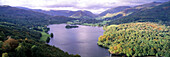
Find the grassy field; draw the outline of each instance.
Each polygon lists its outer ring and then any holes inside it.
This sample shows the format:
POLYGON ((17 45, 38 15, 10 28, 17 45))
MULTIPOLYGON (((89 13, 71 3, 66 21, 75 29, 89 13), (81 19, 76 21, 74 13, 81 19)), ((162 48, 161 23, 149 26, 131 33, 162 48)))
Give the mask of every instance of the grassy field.
POLYGON ((40 39, 42 41, 46 41, 49 36, 50 38, 50 35, 44 32, 41 32, 42 36, 40 39))

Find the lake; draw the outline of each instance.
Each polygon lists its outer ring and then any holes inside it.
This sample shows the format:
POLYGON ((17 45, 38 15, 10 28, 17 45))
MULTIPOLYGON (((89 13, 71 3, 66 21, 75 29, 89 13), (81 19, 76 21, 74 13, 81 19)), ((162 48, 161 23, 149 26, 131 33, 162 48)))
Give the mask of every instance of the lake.
POLYGON ((68 29, 65 28, 66 24, 55 24, 47 26, 50 28, 49 33, 53 33, 54 35, 53 39, 52 37, 49 43, 47 44, 51 45, 55 45, 54 46, 59 48, 66 52, 68 52, 70 54, 78 54, 82 56, 83 57, 109 57, 109 53, 107 49, 100 47, 97 45, 98 38, 101 34, 102 36, 104 31, 102 28, 103 27, 97 27, 87 26, 77 25, 79 26, 78 28, 74 28, 68 29))

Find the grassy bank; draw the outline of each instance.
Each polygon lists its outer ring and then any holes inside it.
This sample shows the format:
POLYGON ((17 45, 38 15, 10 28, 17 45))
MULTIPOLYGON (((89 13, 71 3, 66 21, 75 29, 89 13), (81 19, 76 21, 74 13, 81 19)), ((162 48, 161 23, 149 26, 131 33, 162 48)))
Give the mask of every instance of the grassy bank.
POLYGON ((46 41, 49 36, 50 38, 50 35, 44 32, 41 32, 42 36, 41 35, 40 41, 44 41, 45 42, 46 41))

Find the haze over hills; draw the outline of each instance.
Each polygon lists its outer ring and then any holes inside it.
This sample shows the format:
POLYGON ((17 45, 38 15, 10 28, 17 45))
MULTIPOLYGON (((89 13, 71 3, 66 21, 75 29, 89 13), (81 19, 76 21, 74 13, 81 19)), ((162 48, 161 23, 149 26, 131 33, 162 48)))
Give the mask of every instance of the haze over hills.
POLYGON ((97 16, 89 11, 81 10, 77 11, 75 11, 75 13, 69 17, 78 18, 95 18, 97 16))
POLYGON ((52 10, 48 11, 39 9, 31 9, 23 7, 16 7, 18 8, 28 10, 32 10, 33 11, 42 13, 53 16, 62 16, 76 18, 94 18, 98 15, 96 15, 89 11, 85 10, 72 11, 68 10, 52 10))
MULTIPOLYGON (((163 3, 161 2, 151 2, 153 3, 149 3, 145 4, 132 7, 128 6, 121 6, 113 8, 110 9, 105 11, 98 15, 95 15, 89 11, 83 10, 76 11, 62 10, 56 10, 46 11, 38 9, 30 9, 33 11, 42 13, 53 16, 57 15, 60 16, 64 16, 74 18, 79 18, 81 19, 80 22, 85 22, 83 21, 88 22, 90 22, 88 21, 90 20, 86 21, 82 19, 94 19, 100 17, 102 17, 103 18, 103 21, 108 20, 114 20, 124 18, 129 16, 130 15, 134 14, 134 13, 142 11, 151 9, 155 7, 155 6, 159 6, 159 5, 163 3), (104 14, 103 15, 105 16, 98 16, 100 15, 104 14)), ((95 24, 97 22, 93 20, 95 24)), ((110 23, 114 22, 116 21, 112 21, 110 23)), ((117 22, 120 23, 122 22, 117 22)), ((26 10, 28 10, 27 8, 26 10)), ((149 14, 148 16, 150 16, 149 14)), ((98 18, 100 19, 102 18, 98 18)), ((131 19, 133 19, 132 17, 131 19)), ((102 20, 100 21, 101 22, 102 20)))
MULTIPOLYGON (((72 24, 81 24, 90 25, 94 25, 99 26, 97 25, 101 26, 99 25, 114 24, 120 24, 126 22, 131 22, 131 20, 137 18, 137 17, 140 18, 141 18, 141 17, 137 15, 140 14, 141 16, 143 15, 139 13, 139 12, 147 10, 150 10, 152 13, 152 9, 154 11, 153 8, 160 6, 161 4, 165 4, 161 2, 151 2, 153 3, 149 3, 141 5, 140 5, 125 9, 119 12, 107 15, 106 13, 106 16, 97 16, 99 17, 95 18, 96 20, 93 19, 94 22, 90 23, 89 20, 85 22, 83 21, 86 21, 82 19, 77 22, 76 20, 76 22, 72 22, 72 24), (130 19, 130 16, 136 16, 135 18, 131 17, 130 19), (123 20, 124 18, 128 17, 128 19, 123 20), (137 12, 138 14, 136 14, 137 12)), ((155 19, 159 18, 156 22, 158 22, 159 19, 161 20, 163 18, 159 16, 159 15, 160 12, 161 14, 161 15, 166 17, 169 15, 163 15, 165 14, 162 12, 167 11, 167 13, 166 14, 168 13, 168 10, 161 11, 158 7, 157 10, 160 10, 158 12, 158 13, 156 13, 158 11, 155 11, 156 12, 154 14, 151 13, 146 15, 149 16, 146 18, 144 19, 148 19, 147 18, 150 19, 149 17, 154 17, 152 16, 154 15, 158 15, 158 16, 154 16, 155 18, 152 19, 155 19)), ((165 22, 160 21, 160 23, 168 25, 168 22, 167 21, 165 22)), ((148 22, 149 21, 144 20, 146 21, 142 21, 144 22, 148 22)), ((142 12, 143 14, 146 12, 142 12)), ((138 21, 134 21, 132 22, 136 22, 138 21)), ((150 22, 154 22, 152 21, 151 21, 150 22)), ((166 3, 168 2, 164 2, 166 3)), ((144 15, 143 17, 145 17, 144 15)), ((167 19, 169 18, 165 18, 167 19)))
POLYGON ((82 10, 76 11, 62 10, 54 10, 46 11, 38 9, 33 9, 33 11, 41 12, 42 13, 54 16, 63 16, 77 18, 84 18, 82 17, 94 18, 95 16, 96 15, 90 12, 91 11, 82 10))
POLYGON ((151 2, 153 3, 149 3, 145 4, 132 7, 125 6, 117 7, 115 8, 117 9, 112 8, 114 9, 110 9, 102 13, 105 13, 106 15, 100 17, 105 18, 110 18, 114 19, 112 17, 123 15, 121 17, 129 15, 133 13, 134 12, 142 10, 149 9, 155 6, 157 6, 161 4, 161 2, 151 2), (110 11, 115 13, 111 13, 107 11, 110 11), (113 12, 115 11, 117 11, 117 12, 113 12), (120 11, 120 9, 121 9, 121 10, 120 11))
POLYGON ((53 10, 47 11, 39 9, 33 9, 33 11, 41 12, 42 13, 54 16, 65 16, 69 17, 69 16, 73 14, 69 13, 71 11, 67 10, 53 10))
POLYGON ((107 14, 111 14, 119 12, 124 10, 128 8, 132 8, 129 6, 117 6, 119 7, 112 8, 105 11, 99 14, 99 16, 105 16, 107 14))
MULTIPOLYGON (((169 25, 170 25, 169 21, 170 23, 170 2, 166 2, 164 3, 159 5, 159 2, 158 5, 157 4, 154 5, 157 5, 158 6, 150 7, 148 9, 148 7, 144 9, 136 11, 133 13, 127 16, 114 20, 113 20, 109 23, 112 24, 110 23, 115 24, 127 23, 132 22, 155 22, 164 24, 169 25)), ((147 6, 148 6, 148 4, 144 4, 147 6)))
POLYGON ((149 3, 141 5, 136 6, 133 8, 141 9, 139 8, 144 8, 157 6, 161 4, 163 2, 151 2, 153 3, 149 3))
POLYGON ((120 6, 109 9, 97 15, 96 15, 89 11, 85 10, 72 11, 68 10, 52 10, 48 11, 39 9, 31 9, 23 7, 16 7, 18 8, 28 10, 30 10, 42 13, 53 16, 62 16, 76 18, 100 18, 98 19, 109 18, 114 17, 122 15, 122 16, 126 16, 136 11, 143 10, 141 9, 145 10, 143 9, 149 9, 150 8, 158 5, 162 3, 160 2, 151 2, 153 3, 149 3, 145 4, 132 7, 128 6, 120 6))
POLYGON ((0 22, 7 22, 17 24, 24 25, 28 25, 29 27, 33 25, 38 25, 36 26, 41 25, 46 25, 52 23, 56 23, 54 22, 59 23, 61 22, 62 23, 64 19, 64 21, 69 20, 74 20, 76 19, 60 16, 52 16, 38 12, 37 12, 30 10, 19 9, 19 8, 8 6, 0 6, 0 12, 1 10, 0 15, 0 19, 1 21, 0 22))

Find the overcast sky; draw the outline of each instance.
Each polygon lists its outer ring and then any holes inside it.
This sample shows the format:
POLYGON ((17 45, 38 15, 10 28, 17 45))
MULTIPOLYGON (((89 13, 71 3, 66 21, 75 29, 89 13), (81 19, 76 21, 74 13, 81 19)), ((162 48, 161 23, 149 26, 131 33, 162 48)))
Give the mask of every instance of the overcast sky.
POLYGON ((72 11, 81 10, 87 10, 92 12, 96 14, 100 13, 110 8, 116 7, 119 6, 133 6, 143 4, 152 2, 156 1, 159 2, 163 2, 170 1, 170 0, 0 0, 0 5, 4 5, 17 6, 30 8, 35 9, 51 10, 74 10, 72 11))

